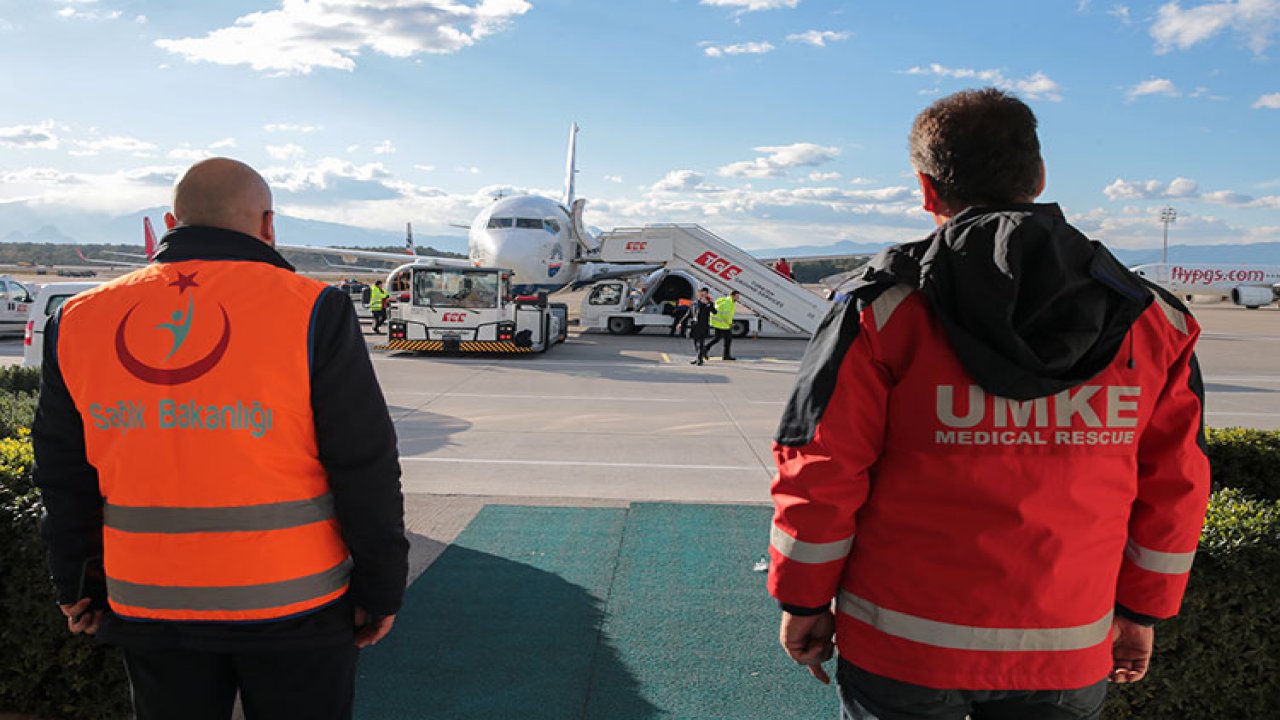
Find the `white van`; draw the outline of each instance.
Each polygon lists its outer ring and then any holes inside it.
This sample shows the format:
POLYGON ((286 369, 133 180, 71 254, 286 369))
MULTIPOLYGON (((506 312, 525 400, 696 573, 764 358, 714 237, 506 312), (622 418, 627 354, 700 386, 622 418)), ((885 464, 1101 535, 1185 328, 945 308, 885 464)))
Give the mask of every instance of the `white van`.
POLYGON ((101 282, 83 281, 79 282, 62 282, 46 284, 38 289, 33 300, 29 303, 30 311, 25 325, 24 340, 24 355, 23 366, 28 367, 39 367, 42 363, 46 325, 54 313, 71 297, 81 292, 99 286, 101 282))
POLYGON ((0 335, 18 334, 24 331, 24 325, 28 319, 29 309, 33 300, 32 295, 32 289, 20 282, 8 276, 0 276, 0 335))

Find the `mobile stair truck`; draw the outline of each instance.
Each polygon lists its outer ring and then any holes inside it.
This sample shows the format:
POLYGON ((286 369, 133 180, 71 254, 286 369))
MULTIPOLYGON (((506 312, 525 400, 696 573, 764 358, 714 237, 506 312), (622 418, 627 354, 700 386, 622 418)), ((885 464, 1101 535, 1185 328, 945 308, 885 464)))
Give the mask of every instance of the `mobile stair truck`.
POLYGON ((659 265, 660 269, 635 280, 611 279, 595 282, 581 304, 581 324, 585 327, 606 330, 614 334, 636 333, 649 326, 670 329, 674 319, 662 307, 693 297, 698 288, 708 287, 717 298, 737 289, 741 296, 732 329, 734 336, 810 337, 829 308, 829 302, 792 280, 781 275, 722 238, 695 224, 656 224, 638 228, 620 228, 601 235, 597 258, 603 263, 659 265))
POLYGON ((540 353, 567 339, 568 309, 563 303, 548 303, 546 293, 513 298, 510 293, 512 271, 507 269, 476 267, 448 267, 421 261, 395 269, 389 276, 387 283, 394 304, 389 312, 388 341, 379 350, 451 353, 494 353, 509 354, 540 353))

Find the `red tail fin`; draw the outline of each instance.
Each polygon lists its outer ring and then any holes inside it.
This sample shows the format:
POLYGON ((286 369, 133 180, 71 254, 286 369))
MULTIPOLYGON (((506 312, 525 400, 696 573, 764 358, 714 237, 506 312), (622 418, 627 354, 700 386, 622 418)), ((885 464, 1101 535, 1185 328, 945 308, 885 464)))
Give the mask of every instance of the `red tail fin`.
POLYGON ((85 257, 83 252, 80 252, 80 248, 76 248, 76 257, 78 257, 85 262, 89 262, 89 258, 85 257))
POLYGON ((149 217, 144 216, 144 245, 147 262, 153 261, 156 250, 157 243, 155 233, 149 217))

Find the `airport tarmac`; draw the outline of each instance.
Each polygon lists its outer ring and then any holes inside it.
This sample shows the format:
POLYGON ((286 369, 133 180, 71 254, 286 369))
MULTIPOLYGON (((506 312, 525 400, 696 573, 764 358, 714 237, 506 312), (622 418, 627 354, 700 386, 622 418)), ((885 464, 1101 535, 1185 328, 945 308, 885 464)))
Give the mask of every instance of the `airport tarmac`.
MULTIPOLYGON (((376 367, 399 431, 407 493, 697 502, 766 502, 772 467, 770 441, 805 348, 803 341, 770 339, 735 341, 736 363, 714 359, 704 366, 691 366, 691 343, 655 333, 625 336, 574 332, 567 343, 533 357, 467 358, 374 353, 376 367)), ((1280 347, 1280 309, 1250 310, 1208 303, 1194 307, 1203 329, 1199 355, 1206 386, 1207 425, 1280 428, 1280 373, 1274 362, 1280 347)))

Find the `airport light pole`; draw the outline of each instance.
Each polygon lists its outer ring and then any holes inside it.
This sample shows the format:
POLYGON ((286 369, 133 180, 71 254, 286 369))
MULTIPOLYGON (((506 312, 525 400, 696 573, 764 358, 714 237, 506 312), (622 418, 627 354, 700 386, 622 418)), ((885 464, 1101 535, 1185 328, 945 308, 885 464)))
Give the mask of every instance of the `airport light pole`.
POLYGON ((1163 224, 1164 228, 1161 263, 1167 263, 1168 231, 1170 224, 1175 223, 1177 214, 1175 209, 1171 207, 1164 207, 1160 213, 1160 218, 1163 224))

